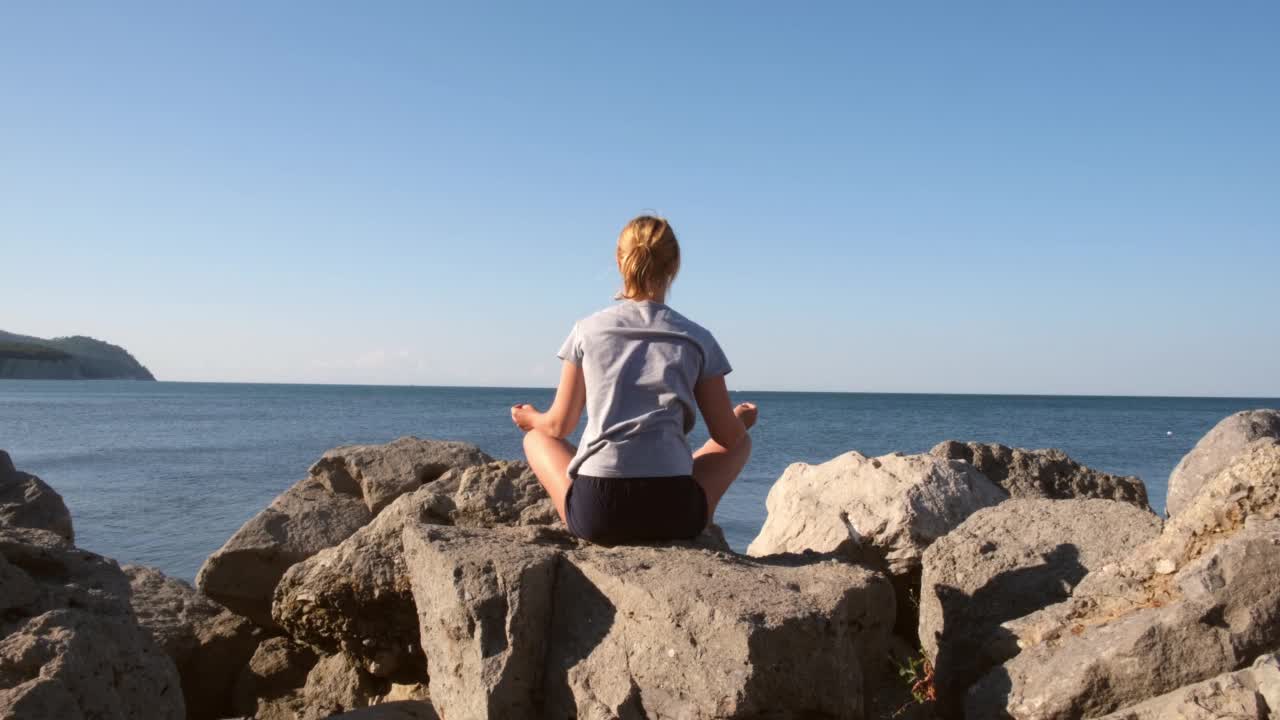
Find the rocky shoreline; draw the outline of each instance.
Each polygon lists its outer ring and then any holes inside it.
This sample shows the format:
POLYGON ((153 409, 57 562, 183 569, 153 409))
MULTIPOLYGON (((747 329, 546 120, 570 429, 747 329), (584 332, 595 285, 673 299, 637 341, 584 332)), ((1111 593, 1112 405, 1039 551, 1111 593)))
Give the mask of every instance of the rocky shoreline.
POLYGON ((791 465, 768 494, 766 523, 744 556, 731 551, 714 528, 694 542, 604 548, 567 536, 527 465, 496 460, 468 443, 402 438, 389 444, 336 447, 206 560, 193 587, 148 567, 124 566, 75 546, 71 516, 54 489, 0 454, 0 718, 505 718, 1126 718, 1275 718, 1280 708, 1280 411, 1260 410, 1230 415, 1201 440, 1170 477, 1167 520, 1153 514, 1143 482, 1086 468, 1059 452, 950 441, 920 455, 847 453, 820 465, 791 465))

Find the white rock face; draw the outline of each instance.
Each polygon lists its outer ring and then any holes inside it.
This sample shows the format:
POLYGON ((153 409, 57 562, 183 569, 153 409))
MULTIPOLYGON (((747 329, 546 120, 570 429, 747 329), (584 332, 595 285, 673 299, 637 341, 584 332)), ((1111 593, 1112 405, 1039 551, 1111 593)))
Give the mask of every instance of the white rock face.
POLYGON ((905 575, 918 571, 924 551, 932 542, 954 529, 976 510, 1002 502, 1008 496, 968 463, 925 455, 888 455, 872 458, 851 451, 820 465, 792 464, 771 488, 766 503, 768 515, 762 530, 748 548, 748 555, 759 557, 784 553, 844 553, 858 558, 869 547, 884 558, 892 575, 905 575))
POLYGON ((1236 413, 1225 418, 1209 431, 1179 463, 1172 472, 1168 480, 1166 511, 1170 517, 1175 516, 1189 504, 1204 485, 1225 468, 1248 444, 1261 439, 1280 440, 1280 411, 1271 409, 1261 409, 1236 413))

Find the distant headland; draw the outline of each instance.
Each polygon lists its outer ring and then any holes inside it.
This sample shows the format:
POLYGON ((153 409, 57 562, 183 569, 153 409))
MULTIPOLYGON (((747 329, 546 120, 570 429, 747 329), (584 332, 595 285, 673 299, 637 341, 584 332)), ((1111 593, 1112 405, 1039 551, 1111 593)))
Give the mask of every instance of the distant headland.
POLYGON ((46 339, 0 331, 0 379, 129 379, 154 381, 155 377, 124 348, 85 336, 76 336, 46 339))

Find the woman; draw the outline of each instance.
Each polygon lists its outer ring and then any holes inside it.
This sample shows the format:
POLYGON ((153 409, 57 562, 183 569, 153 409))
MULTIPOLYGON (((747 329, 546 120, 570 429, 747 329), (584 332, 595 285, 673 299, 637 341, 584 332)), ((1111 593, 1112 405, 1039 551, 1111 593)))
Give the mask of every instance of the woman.
POLYGON ((513 422, 525 432, 524 449, 529 463, 570 531, 583 539, 608 544, 692 538, 713 521, 717 504, 745 465, 752 449, 748 430, 756 420, 757 408, 748 402, 732 407, 724 377, 732 369, 712 334, 665 305, 666 294, 679 269, 680 253, 675 233, 665 219, 643 215, 629 222, 619 235, 616 260, 624 285, 616 304, 577 322, 558 354, 563 361, 560 383, 551 409, 542 413, 529 404, 516 404, 511 410, 513 422), (700 409, 711 438, 702 448, 692 453, 686 437, 700 409), (585 406, 588 418, 580 447, 576 448, 564 439, 572 433, 585 406))

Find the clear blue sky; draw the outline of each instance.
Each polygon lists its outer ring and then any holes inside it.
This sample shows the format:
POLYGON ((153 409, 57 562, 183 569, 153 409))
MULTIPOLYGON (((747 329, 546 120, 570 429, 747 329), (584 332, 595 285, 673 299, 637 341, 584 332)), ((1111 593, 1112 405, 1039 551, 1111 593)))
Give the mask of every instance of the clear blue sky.
POLYGON ((804 4, 690 3, 204 3, 4 3, 0 20, 0 329, 39 335, 89 334, 125 345, 165 380, 551 385, 556 377, 555 351, 575 319, 609 303, 617 284, 611 259, 617 230, 632 214, 653 209, 672 218, 686 258, 670 304, 715 331, 736 367, 731 386, 753 389, 1280 396, 1280 4, 1271 2, 873 3, 804 4))

